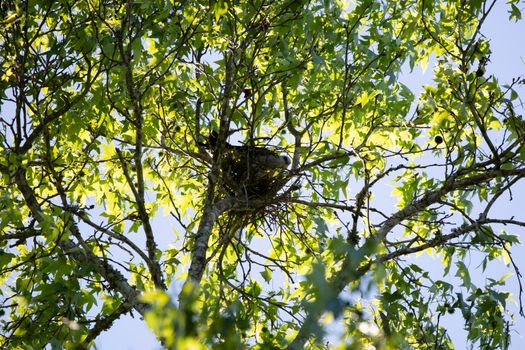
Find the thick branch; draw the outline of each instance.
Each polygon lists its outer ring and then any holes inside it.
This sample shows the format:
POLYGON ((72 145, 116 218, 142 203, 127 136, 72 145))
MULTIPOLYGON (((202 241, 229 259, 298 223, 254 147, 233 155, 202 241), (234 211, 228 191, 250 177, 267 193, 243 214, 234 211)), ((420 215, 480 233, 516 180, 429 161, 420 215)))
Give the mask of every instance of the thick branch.
POLYGON ((226 143, 226 139, 228 135, 230 119, 229 113, 230 99, 233 87, 233 78, 235 66, 235 51, 231 55, 227 60, 225 82, 220 111, 220 126, 218 140, 213 151, 213 160, 208 179, 208 186, 206 196, 204 203, 204 212, 201 218, 195 238, 195 244, 192 251, 192 258, 187 281, 186 282, 200 283, 206 264, 206 252, 208 248, 209 240, 214 225, 219 216, 226 211, 234 206, 235 199, 232 197, 228 197, 215 203, 214 204, 216 183, 220 173, 220 167, 221 155, 226 143))
POLYGON ((192 251, 192 261, 189 270, 189 274, 187 282, 191 281, 199 284, 204 272, 206 263, 206 253, 208 248, 209 240, 214 225, 220 215, 233 207, 235 203, 235 197, 228 197, 219 201, 212 206, 206 209, 205 210, 201 219, 199 225, 195 240, 195 244, 192 251))

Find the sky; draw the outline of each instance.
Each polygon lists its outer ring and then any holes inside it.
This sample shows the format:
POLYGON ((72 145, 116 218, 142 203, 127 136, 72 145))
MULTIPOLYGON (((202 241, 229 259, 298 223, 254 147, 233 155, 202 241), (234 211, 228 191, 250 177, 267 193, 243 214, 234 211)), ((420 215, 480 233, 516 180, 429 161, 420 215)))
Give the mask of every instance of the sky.
MULTIPOLYGON (((485 23, 483 32, 490 40, 493 54, 487 67, 487 74, 493 73, 502 81, 510 82, 512 78, 525 73, 525 22, 512 23, 508 21, 503 2, 499 0, 494 10, 485 23)), ((101 350, 119 349, 126 350, 137 350, 160 349, 159 343, 136 313, 135 319, 127 315, 116 321, 110 330, 104 333, 96 340, 97 348, 101 350)), ((479 257, 473 254, 466 263, 473 275, 473 283, 482 286, 487 277, 499 278, 502 274, 514 272, 500 261, 496 261, 490 265, 484 274, 478 269, 479 257)), ((465 349, 466 339, 466 334, 463 330, 463 324, 460 315, 456 314, 445 318, 441 323, 448 331, 457 349, 465 349)), ((514 191, 514 201, 503 203, 497 208, 496 213, 507 216, 514 215, 523 217, 523 208, 525 204, 525 185, 523 184, 514 191)), ((416 68, 414 73, 407 77, 406 83, 417 95, 422 85, 431 83, 432 77, 432 70, 430 65, 424 73, 416 68)), ((511 305, 510 309, 516 314, 516 324, 514 329, 521 329, 521 335, 513 333, 511 350, 525 349, 525 320, 517 314, 517 306, 511 305)), ((423 267, 430 270, 431 274, 440 277, 441 272, 439 263, 439 257, 432 257, 424 254, 412 259, 423 267)), ((512 250, 516 263, 521 267, 522 273, 525 273, 525 246, 521 245, 512 250)), ((507 290, 511 291, 517 299, 518 285, 515 276, 511 276, 507 281, 507 290)), ((447 278, 453 282, 457 282, 452 271, 447 278)), ((511 231, 511 233, 519 234, 524 242, 525 236, 523 232, 511 231)), ((160 228, 164 230, 170 230, 166 227, 160 228)), ((520 96, 525 96, 522 90, 520 96)), ((393 197, 391 203, 395 202, 393 197)))

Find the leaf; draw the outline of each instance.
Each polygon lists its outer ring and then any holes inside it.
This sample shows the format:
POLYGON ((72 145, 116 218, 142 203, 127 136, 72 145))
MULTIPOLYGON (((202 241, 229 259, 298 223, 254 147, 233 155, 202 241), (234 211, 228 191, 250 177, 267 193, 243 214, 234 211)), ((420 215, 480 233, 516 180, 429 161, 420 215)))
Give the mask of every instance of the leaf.
POLYGON ((470 274, 466 266, 462 261, 457 261, 459 262, 456 262, 457 271, 456 276, 460 278, 462 282, 461 284, 468 289, 471 289, 472 287, 471 281, 470 274))
POLYGON ((148 303, 156 305, 159 307, 165 307, 170 302, 170 298, 168 294, 162 291, 148 291, 150 292, 146 292, 141 295, 141 300, 148 303))
POLYGON ((425 73, 428 67, 429 61, 429 57, 430 56, 426 55, 420 60, 420 64, 423 75, 425 73))
POLYGON ((260 273, 264 280, 268 283, 272 280, 272 273, 273 271, 267 266, 265 266, 263 271, 260 273))
POLYGON ((508 234, 503 233, 498 235, 499 238, 513 244, 520 244, 520 240, 518 235, 514 235, 508 234))
POLYGON ((522 17, 520 9, 514 4, 511 4, 511 9, 509 17, 509 19, 520 20, 522 17))
POLYGON ((0 267, 8 266, 12 260, 16 257, 16 255, 9 253, 3 252, 5 251, 0 251, 0 267))
POLYGON ((226 1, 217 1, 213 6, 213 10, 215 18, 215 21, 218 22, 221 17, 228 12, 228 5, 226 1))

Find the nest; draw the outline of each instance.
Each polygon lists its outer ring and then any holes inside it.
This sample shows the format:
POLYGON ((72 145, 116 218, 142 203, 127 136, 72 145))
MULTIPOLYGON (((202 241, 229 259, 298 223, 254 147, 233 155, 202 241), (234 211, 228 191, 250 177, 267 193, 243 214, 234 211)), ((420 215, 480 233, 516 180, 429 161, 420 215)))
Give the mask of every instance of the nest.
MULTIPOLYGON (((277 213, 280 206, 277 196, 279 192, 289 180, 289 173, 287 169, 291 163, 290 157, 278 154, 274 149, 254 145, 252 140, 243 145, 238 146, 225 143, 220 155, 220 167, 219 190, 226 196, 232 196, 240 200, 244 205, 237 206, 233 211, 235 216, 240 216, 241 221, 258 221, 263 219, 267 222, 274 222, 278 221, 277 213)), ((199 142, 199 145, 209 150, 216 150, 219 134, 213 129, 208 136, 207 142, 199 142)))
POLYGON ((260 147, 247 147, 241 146, 237 147, 233 147, 226 149, 221 161, 222 183, 225 190, 230 194, 240 198, 249 200, 273 198, 284 185, 286 182, 287 172, 287 168, 290 163, 289 157, 278 155, 275 151, 260 147))

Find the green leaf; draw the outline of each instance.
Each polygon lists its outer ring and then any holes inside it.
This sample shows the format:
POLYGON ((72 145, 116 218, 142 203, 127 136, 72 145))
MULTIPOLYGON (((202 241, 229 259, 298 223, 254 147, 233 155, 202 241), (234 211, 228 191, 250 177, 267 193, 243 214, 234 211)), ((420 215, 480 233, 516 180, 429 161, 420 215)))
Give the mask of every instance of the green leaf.
POLYGON ((470 274, 467 267, 466 266, 462 261, 457 261, 456 264, 457 269, 458 269, 456 273, 456 277, 459 277, 461 280, 461 284, 468 289, 471 289, 472 287, 471 281, 470 274))
POLYGON ((268 283, 272 280, 272 271, 269 267, 265 266, 264 270, 260 273, 264 280, 268 283))

